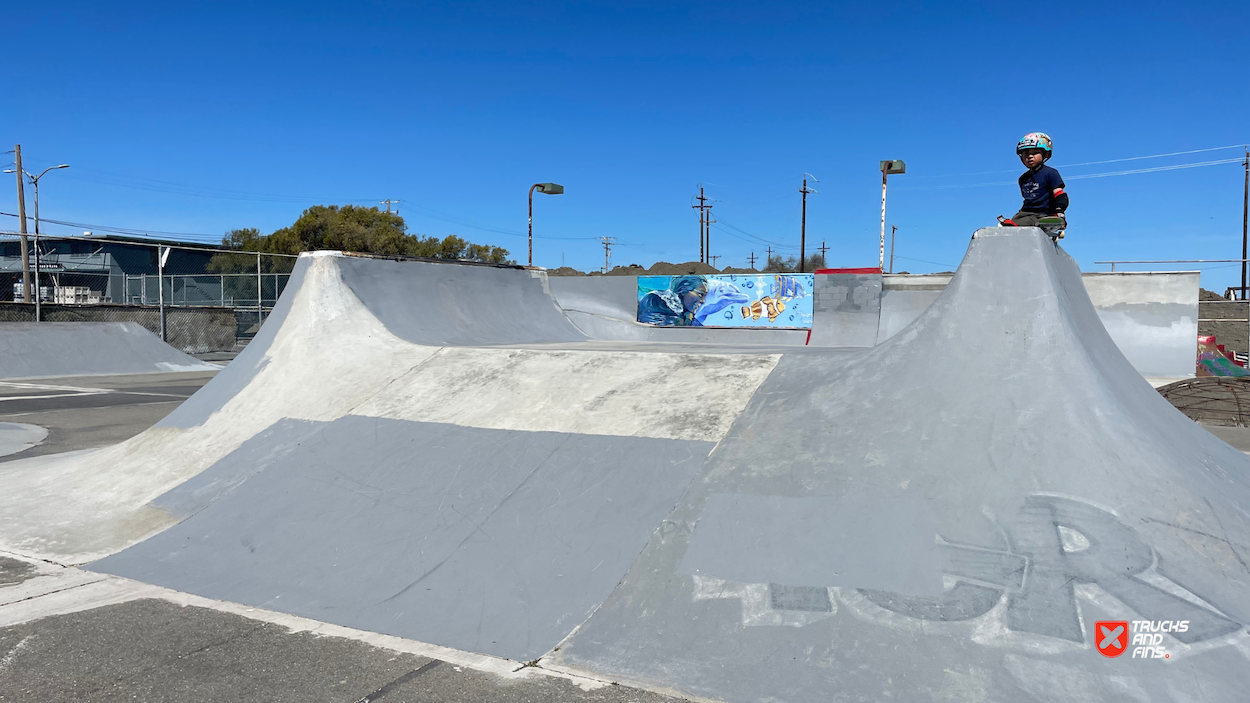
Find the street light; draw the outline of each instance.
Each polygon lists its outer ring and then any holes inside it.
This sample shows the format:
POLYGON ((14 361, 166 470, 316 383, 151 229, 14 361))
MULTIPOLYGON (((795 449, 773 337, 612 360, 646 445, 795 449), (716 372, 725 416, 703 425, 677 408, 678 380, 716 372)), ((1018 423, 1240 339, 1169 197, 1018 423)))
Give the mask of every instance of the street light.
POLYGON ((532 248, 532 242, 533 238, 532 229, 532 206, 533 200, 532 196, 535 189, 542 193, 552 195, 559 195, 564 193, 564 188, 561 184, 549 183, 538 183, 531 186, 528 197, 529 205, 529 216, 528 239, 529 252, 528 259, 528 265, 533 267, 532 248))
MULTIPOLYGON (((68 168, 69 164, 62 164, 44 169, 37 177, 23 170, 22 172, 34 187, 34 201, 35 207, 34 212, 35 230, 34 234, 35 244, 35 263, 34 282, 36 311, 35 316, 36 322, 41 320, 41 312, 39 286, 40 253, 39 246, 39 192, 38 188, 39 180, 49 172, 53 170, 68 168)), ((4 173, 15 173, 15 169, 6 169, 4 173)))
POLYGON ((884 249, 886 214, 886 196, 887 176, 891 174, 901 174, 905 173, 905 163, 901 160, 884 160, 880 162, 880 169, 882 173, 882 201, 880 238, 879 269, 884 271, 884 249))

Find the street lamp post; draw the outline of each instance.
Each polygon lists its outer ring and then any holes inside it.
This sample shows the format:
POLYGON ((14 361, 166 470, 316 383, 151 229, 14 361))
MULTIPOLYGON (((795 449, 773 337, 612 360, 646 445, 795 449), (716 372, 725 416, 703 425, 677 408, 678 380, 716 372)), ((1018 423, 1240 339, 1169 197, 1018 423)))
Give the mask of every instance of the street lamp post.
POLYGON ((532 213, 533 193, 535 189, 542 193, 552 195, 564 194, 564 186, 553 183, 535 183, 529 190, 528 200, 529 206, 528 243, 528 265, 533 267, 533 254, 532 213))
POLYGON ((880 168, 882 175, 882 197, 880 243, 879 256, 879 269, 884 270, 884 245, 885 239, 886 205, 887 176, 891 174, 901 174, 905 173, 905 163, 901 160, 884 160, 880 162, 880 168))
MULTIPOLYGON (((37 177, 23 170, 22 172, 30 181, 34 189, 34 220, 35 228, 34 237, 35 259, 34 284, 35 310, 35 321, 41 321, 41 304, 39 286, 40 257, 39 240, 40 231, 39 226, 39 180, 52 170, 68 168, 69 164, 62 164, 44 169, 37 177)), ((15 169, 9 169, 4 173, 13 173, 15 169)))

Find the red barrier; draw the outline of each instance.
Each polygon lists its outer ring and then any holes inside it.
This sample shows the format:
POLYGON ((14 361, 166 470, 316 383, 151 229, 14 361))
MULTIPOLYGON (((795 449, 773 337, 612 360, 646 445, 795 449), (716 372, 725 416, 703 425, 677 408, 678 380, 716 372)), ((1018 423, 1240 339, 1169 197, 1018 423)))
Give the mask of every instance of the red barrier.
POLYGON ((882 273, 881 269, 874 267, 861 267, 859 268, 833 268, 819 269, 813 272, 816 274, 878 274, 882 273))

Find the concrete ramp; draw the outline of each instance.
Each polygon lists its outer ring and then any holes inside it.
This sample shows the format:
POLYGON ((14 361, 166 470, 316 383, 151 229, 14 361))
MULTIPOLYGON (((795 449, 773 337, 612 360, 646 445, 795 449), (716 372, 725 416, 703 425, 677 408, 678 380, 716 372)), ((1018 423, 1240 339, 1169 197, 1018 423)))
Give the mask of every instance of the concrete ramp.
POLYGON ((78 322, 66 323, 44 322, 0 322, 0 378, 23 378, 216 370, 218 366, 205 363, 166 344, 141 325, 131 322, 78 322))
POLYGON ((0 469, 0 548, 125 576, 206 596, 547 666, 585 670, 600 678, 726 701, 1233 701, 1250 685, 1250 556, 1250 460, 1176 412, 1133 368, 1102 327, 1073 260, 1034 227, 978 230, 957 275, 926 311, 883 344, 860 350, 806 347, 742 349, 588 340, 529 271, 373 260, 328 253, 302 256, 274 314, 249 349, 163 424, 124 444, 84 455, 12 462, 0 469), (1160 659, 1099 654, 1099 621, 1147 622, 1160 659), (437 298, 474 286, 452 306, 437 298))
POLYGON ((759 390, 609 600, 552 657, 561 663, 624 681, 654 684, 718 699, 748 701, 1238 701, 1250 683, 1245 625, 1250 619, 1250 461, 1172 409, 1133 369, 1101 326, 1073 261, 1036 228, 979 230, 954 280, 924 314, 881 347, 853 356, 787 355, 759 390), (1097 621, 1145 621, 1165 630, 1158 659, 1133 658, 1133 649, 1114 659, 1099 654, 1097 621))

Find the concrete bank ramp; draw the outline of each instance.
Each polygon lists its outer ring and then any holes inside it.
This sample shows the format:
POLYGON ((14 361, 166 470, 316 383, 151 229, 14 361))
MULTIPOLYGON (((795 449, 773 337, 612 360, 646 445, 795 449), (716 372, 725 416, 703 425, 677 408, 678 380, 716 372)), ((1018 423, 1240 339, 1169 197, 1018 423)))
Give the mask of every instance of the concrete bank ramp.
POLYGON ((439 288, 403 280, 439 265, 372 261, 329 254, 302 257, 276 311, 254 345, 160 427, 90 461, 1 471, 0 548, 80 559, 113 553, 90 567, 198 594, 517 660, 586 670, 600 677, 729 701, 1237 701, 1250 683, 1245 625, 1250 619, 1250 460, 1173 410, 1126 361, 1100 323, 1071 258, 1033 227, 978 231, 955 278, 929 310, 884 344, 855 352, 809 348, 783 353, 668 351, 664 345, 616 351, 571 339, 546 348, 532 346, 543 328, 569 334, 539 279, 521 270, 472 279, 499 320, 541 315, 538 330, 512 324, 496 337, 469 306, 431 308, 423 296, 439 288), (1167 659, 1107 658, 1097 652, 1097 621, 1186 621, 1185 629, 1160 636, 1167 659))
MULTIPOLYGON (((606 598, 777 361, 780 355, 580 349, 573 329, 530 271, 321 256, 302 257, 282 300, 257 340, 219 376, 153 431, 177 438, 182 463, 144 486, 148 501, 138 508, 139 490, 116 508, 109 543, 97 541, 72 558, 126 545, 145 535, 124 532, 132 524, 174 526, 91 567, 189 591, 475 651, 528 661, 547 653, 606 598), (451 293, 468 286, 472 297, 438 307, 439 280, 451 293), (561 349, 520 349, 500 342, 562 341, 561 349), (124 522, 127 511, 150 519, 124 522)), ((65 537, 31 534, 25 545, 63 549, 65 537)))
POLYGON ((45 322, 0 322, 0 378, 22 378, 216 370, 218 366, 205 363, 166 344, 141 325, 131 322, 75 322, 67 323, 45 322))
POLYGON ((1250 484, 1247 458, 1174 411, 1127 362, 1099 323, 1074 261, 1036 229, 989 228, 978 231, 954 280, 922 317, 868 355, 786 355, 711 456, 675 510, 667 517, 613 595, 552 657, 560 663, 633 682, 648 682, 710 697, 747 701, 1237 701, 1250 683, 1245 623, 1250 622, 1250 484), (1134 659, 1132 650, 1115 659, 1099 655, 1097 621, 1187 621, 1186 631, 1160 636, 1168 658, 1134 659))

